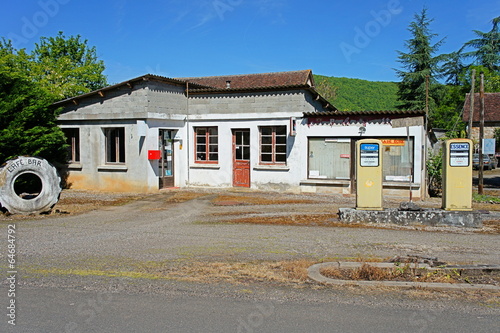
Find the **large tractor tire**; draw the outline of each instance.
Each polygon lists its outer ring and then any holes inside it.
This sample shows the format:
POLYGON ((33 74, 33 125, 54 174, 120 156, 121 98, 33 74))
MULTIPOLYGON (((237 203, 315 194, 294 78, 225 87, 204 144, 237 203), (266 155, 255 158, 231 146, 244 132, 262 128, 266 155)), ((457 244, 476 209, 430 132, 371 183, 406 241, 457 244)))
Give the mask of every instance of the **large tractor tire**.
POLYGON ((61 180, 55 167, 45 160, 41 158, 20 156, 16 159, 7 161, 0 169, 0 207, 12 214, 34 214, 50 212, 53 206, 58 202, 61 191, 61 180))

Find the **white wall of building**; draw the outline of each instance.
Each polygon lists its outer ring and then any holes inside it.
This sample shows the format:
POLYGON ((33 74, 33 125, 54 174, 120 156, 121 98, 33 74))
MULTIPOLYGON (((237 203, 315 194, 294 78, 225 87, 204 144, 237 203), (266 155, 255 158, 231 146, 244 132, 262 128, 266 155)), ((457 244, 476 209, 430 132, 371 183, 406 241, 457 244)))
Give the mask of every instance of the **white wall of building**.
POLYGON ((294 137, 287 136, 287 166, 272 166, 260 164, 260 126, 286 126, 289 134, 290 122, 289 114, 279 114, 275 113, 264 118, 250 117, 243 115, 230 120, 219 119, 190 121, 189 128, 190 148, 189 179, 187 183, 189 186, 210 187, 221 187, 225 188, 233 186, 233 159, 232 130, 237 129, 250 129, 250 176, 251 188, 262 189, 298 190, 300 174, 300 165, 297 160, 300 155, 300 148, 296 145, 294 137), (218 126, 219 145, 219 160, 217 164, 196 163, 194 158, 195 144, 194 139, 195 127, 211 127, 218 126))

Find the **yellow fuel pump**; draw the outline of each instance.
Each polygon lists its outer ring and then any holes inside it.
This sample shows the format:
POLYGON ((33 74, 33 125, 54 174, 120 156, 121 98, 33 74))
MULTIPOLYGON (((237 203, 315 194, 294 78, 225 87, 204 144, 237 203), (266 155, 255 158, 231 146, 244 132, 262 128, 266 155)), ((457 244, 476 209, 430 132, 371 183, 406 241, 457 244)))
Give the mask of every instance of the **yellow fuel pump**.
POLYGON ((471 140, 467 139, 450 139, 445 142, 444 156, 443 161, 443 184, 442 209, 453 211, 472 211, 472 153, 473 145, 471 140))
POLYGON ((383 183, 382 170, 383 165, 382 152, 383 145, 380 140, 372 139, 364 139, 357 141, 356 146, 356 209, 363 210, 383 210, 382 205, 382 187, 383 183))

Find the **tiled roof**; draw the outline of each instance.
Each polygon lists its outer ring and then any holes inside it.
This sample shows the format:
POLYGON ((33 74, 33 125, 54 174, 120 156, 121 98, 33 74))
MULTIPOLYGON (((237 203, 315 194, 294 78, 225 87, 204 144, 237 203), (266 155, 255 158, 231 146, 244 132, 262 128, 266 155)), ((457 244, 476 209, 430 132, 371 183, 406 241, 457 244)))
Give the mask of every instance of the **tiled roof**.
MULTIPOLYGON (((110 91, 123 87, 127 87, 131 89, 136 84, 142 81, 154 80, 177 86, 185 86, 185 82, 171 78, 164 77, 150 74, 148 74, 138 77, 116 84, 105 87, 91 92, 72 97, 62 100, 56 102, 52 105, 58 107, 68 103, 76 103, 78 100, 98 94, 102 95, 110 91)), ((201 86, 196 85, 195 88, 200 88, 201 86)))
MULTIPOLYGON (((485 122, 500 122, 500 93, 485 93, 484 96, 484 118, 485 122)), ((473 122, 480 122, 480 109, 481 105, 479 93, 474 93, 474 101, 473 122)), ((469 121, 470 107, 470 94, 466 94, 466 99, 463 112, 463 120, 467 122, 469 121)))
POLYGON ((186 83, 189 83, 189 94, 211 94, 230 93, 253 92, 280 91, 286 90, 307 89, 313 96, 313 98, 321 103, 325 109, 333 112, 337 109, 321 96, 314 88, 314 81, 311 69, 296 71, 255 74, 233 75, 204 77, 182 78, 170 78, 148 74, 91 92, 59 101, 53 104, 55 106, 62 106, 69 103, 77 104, 79 100, 88 97, 98 94, 102 97, 106 92, 126 86, 131 89, 137 82, 152 80, 174 85, 186 87, 186 83))
POLYGON ((401 115, 416 116, 420 116, 425 115, 425 111, 421 110, 387 110, 379 111, 367 110, 362 111, 332 111, 324 112, 320 111, 316 112, 305 112, 304 115, 306 117, 310 117, 333 116, 339 116, 360 115, 401 115))
POLYGON ((208 88, 213 88, 217 90, 230 88, 231 89, 246 89, 271 88, 294 86, 314 86, 311 70, 303 70, 299 71, 280 72, 270 73, 251 74, 237 75, 218 76, 204 77, 199 77, 177 78, 175 79, 206 86, 208 88))

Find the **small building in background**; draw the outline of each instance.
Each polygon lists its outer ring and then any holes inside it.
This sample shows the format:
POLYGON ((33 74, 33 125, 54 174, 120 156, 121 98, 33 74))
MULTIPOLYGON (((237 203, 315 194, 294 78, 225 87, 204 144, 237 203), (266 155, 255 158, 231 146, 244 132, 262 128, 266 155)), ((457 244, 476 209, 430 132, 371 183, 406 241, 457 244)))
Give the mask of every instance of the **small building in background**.
MULTIPOLYGON (((489 139, 494 138, 495 132, 496 129, 500 128, 500 93, 484 93, 484 138, 489 139)), ((479 139, 480 115, 481 109, 480 93, 474 93, 474 104, 472 122, 472 139, 477 142, 479 139)), ((471 101, 470 94, 466 94, 466 99, 463 112, 463 119, 468 125, 470 117, 470 105, 471 101)), ((500 149, 498 146, 496 150, 500 149)))

